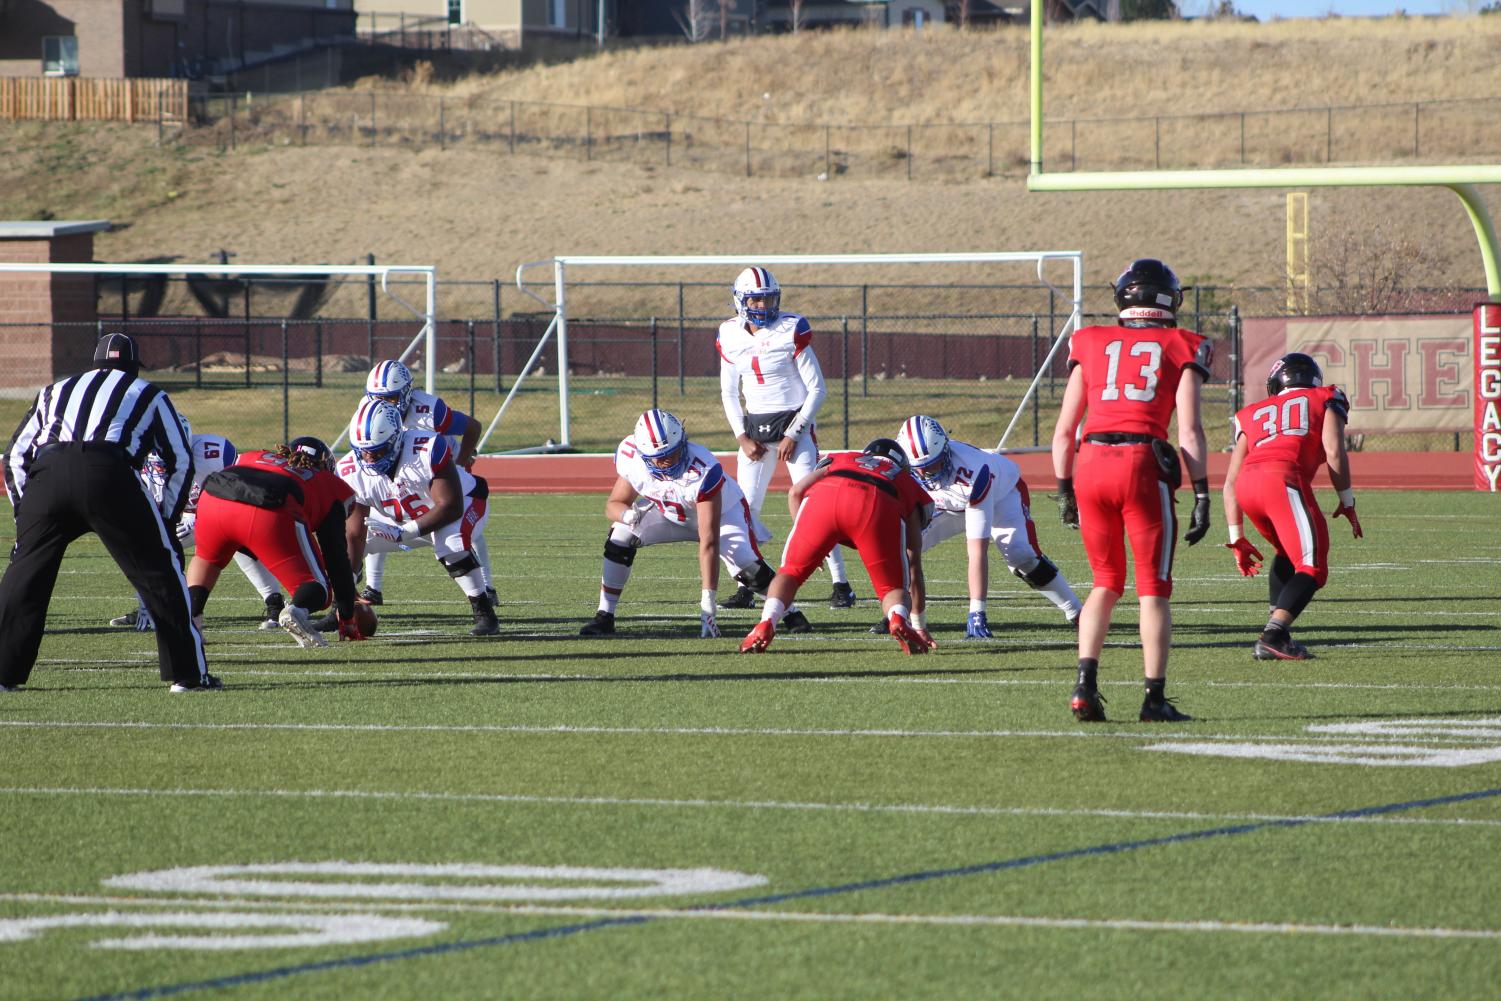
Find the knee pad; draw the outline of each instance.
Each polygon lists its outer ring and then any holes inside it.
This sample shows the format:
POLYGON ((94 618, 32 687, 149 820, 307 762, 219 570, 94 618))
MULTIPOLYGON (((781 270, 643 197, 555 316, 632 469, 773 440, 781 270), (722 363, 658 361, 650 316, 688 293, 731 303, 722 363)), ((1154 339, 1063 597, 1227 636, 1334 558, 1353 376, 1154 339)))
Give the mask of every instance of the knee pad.
POLYGON ((607 536, 604 551, 604 559, 628 567, 632 566, 637 550, 631 546, 615 542, 613 538, 607 536))
POLYGON ((735 579, 745 586, 759 594, 764 595, 775 575, 774 571, 762 560, 752 569, 741 571, 735 575, 735 579))
POLYGON ((1035 589, 1043 587, 1052 582, 1059 574, 1058 568, 1046 556, 1040 555, 1028 566, 1014 568, 1012 572, 1031 587, 1035 589))
POLYGON ((457 579, 463 577, 472 572, 480 569, 480 564, 471 551, 467 550, 459 554, 438 558, 440 562, 451 577, 457 579))

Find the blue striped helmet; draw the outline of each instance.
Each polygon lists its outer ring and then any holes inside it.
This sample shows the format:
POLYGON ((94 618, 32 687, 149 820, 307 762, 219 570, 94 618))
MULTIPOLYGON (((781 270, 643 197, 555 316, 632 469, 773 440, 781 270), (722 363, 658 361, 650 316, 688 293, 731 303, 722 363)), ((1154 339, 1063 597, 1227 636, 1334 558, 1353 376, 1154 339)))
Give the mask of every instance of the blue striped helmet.
POLYGON ((733 293, 736 310, 739 317, 761 326, 774 322, 780 316, 780 286, 768 268, 750 267, 743 270, 734 282, 733 293), (751 298, 762 299, 762 305, 753 307, 748 304, 751 298))
POLYGON ((413 377, 408 367, 398 360, 386 360, 375 365, 367 378, 365 393, 367 397, 382 400, 393 405, 404 418, 408 410, 413 384, 413 377))
POLYGON ((684 427, 676 416, 665 410, 651 409, 642 414, 636 424, 632 440, 649 474, 655 478, 666 480, 675 479, 683 474, 688 464, 688 442, 684 427))
POLYGON ((955 473, 949 436, 935 419, 924 415, 914 415, 904 422, 897 438, 909 460, 912 470, 928 490, 944 489, 952 483, 955 473))
POLYGON ((362 469, 380 475, 388 475, 395 466, 400 454, 402 426, 401 416, 394 406, 380 399, 366 398, 357 409, 350 423, 349 438, 357 462, 362 469))

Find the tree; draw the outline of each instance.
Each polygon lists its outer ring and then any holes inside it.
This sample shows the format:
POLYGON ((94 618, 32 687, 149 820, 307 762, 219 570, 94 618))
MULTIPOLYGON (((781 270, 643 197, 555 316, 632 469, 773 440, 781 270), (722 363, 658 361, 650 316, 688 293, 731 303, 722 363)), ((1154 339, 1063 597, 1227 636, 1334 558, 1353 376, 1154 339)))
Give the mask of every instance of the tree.
POLYGON ((1176 4, 1171 0, 1120 0, 1121 20, 1126 21, 1158 19, 1177 19, 1180 15, 1176 4))
POLYGON ((697 43, 708 39, 710 31, 708 12, 709 0, 687 0, 687 5, 683 8, 673 11, 673 16, 690 42, 697 43))
POLYGON ((805 0, 789 0, 790 31, 795 34, 800 31, 804 24, 803 11, 805 0))

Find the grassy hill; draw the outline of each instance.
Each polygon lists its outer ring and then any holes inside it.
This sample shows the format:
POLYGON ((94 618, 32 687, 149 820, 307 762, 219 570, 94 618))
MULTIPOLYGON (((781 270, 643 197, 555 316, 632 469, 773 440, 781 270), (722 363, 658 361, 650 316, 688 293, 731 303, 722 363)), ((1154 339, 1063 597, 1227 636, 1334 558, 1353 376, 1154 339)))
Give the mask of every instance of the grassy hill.
MULTIPOLYGON (((748 178, 680 168, 497 155, 490 151, 241 144, 233 153, 183 145, 155 146, 156 127, 24 123, 0 125, 0 218, 110 218, 118 228, 97 241, 99 260, 206 260, 223 247, 239 262, 354 262, 373 252, 384 263, 436 263, 445 279, 507 277, 518 263, 562 253, 687 253, 1083 249, 1094 281, 1106 281, 1124 260, 1156 254, 1202 282, 1278 286, 1284 269, 1284 197, 1281 191, 1029 195, 1018 180, 993 177, 941 182, 849 177, 748 178)), ((631 49, 440 83, 422 66, 405 80, 363 79, 349 90, 445 95, 459 101, 522 100, 637 107, 765 122, 822 124, 996 121, 1025 117, 1026 33, 1009 29, 975 34, 949 30, 815 33, 699 45, 631 49)), ((1501 96, 1493 71, 1501 18, 1473 17, 1069 26, 1050 30, 1047 63, 1048 117, 1125 117, 1393 102, 1392 130, 1411 129, 1411 101, 1501 96)), ((1316 190, 1310 199, 1316 281, 1333 281, 1331 260, 1350 271, 1350 242, 1408 261, 1415 284, 1484 284, 1473 232, 1455 197, 1445 190, 1316 190)))

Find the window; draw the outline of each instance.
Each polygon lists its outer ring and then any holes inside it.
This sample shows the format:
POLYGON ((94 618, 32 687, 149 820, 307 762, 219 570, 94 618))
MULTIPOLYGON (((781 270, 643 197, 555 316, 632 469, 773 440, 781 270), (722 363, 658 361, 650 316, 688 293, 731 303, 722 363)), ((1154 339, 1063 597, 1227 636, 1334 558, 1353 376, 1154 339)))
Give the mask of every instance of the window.
POLYGON ((463 23, 462 6, 463 0, 447 0, 447 23, 450 25, 459 25, 463 23))
POLYGON ((563 28, 567 27, 567 21, 565 0, 550 0, 549 7, 549 26, 557 28, 563 28))
POLYGON ((78 75, 79 69, 78 63, 77 40, 76 36, 45 36, 43 40, 43 74, 50 76, 67 76, 78 75))

